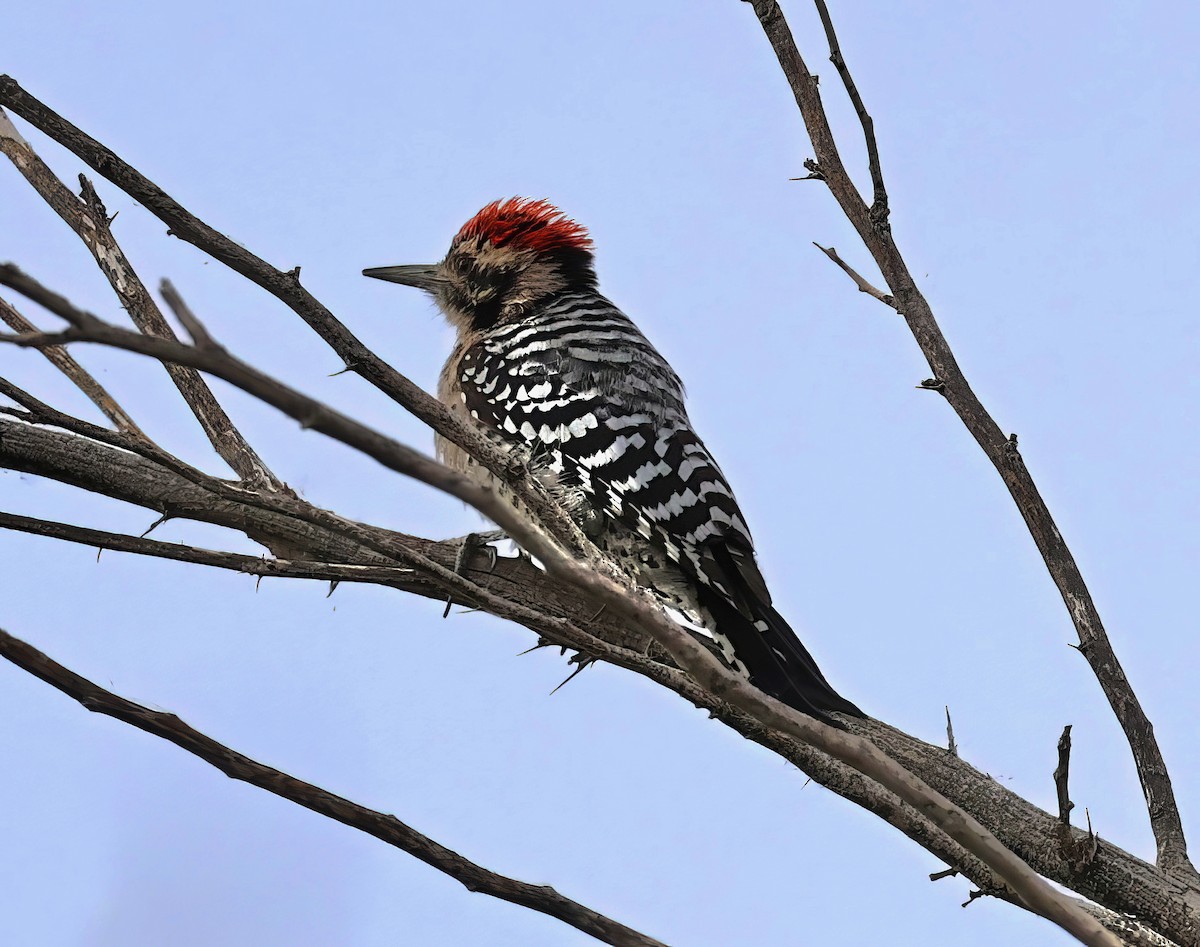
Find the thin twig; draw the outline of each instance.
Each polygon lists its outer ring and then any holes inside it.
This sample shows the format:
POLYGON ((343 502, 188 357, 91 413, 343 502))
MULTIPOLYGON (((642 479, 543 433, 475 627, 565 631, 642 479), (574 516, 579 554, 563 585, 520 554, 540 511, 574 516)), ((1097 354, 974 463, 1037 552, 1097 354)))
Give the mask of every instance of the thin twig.
POLYGON ((1068 724, 1064 728, 1057 745, 1058 757, 1058 762, 1053 774, 1056 790, 1060 822, 1065 826, 1070 826, 1070 813, 1074 806, 1069 797, 1069 770, 1071 747, 1071 732, 1072 726, 1068 724))
MULTIPOLYGON (((48 347, 41 350, 43 355, 57 368, 122 432, 141 438, 147 437, 110 393, 62 347, 48 347)), ((19 333, 34 333, 40 331, 5 300, 0 297, 0 320, 19 333)))
POLYGON ((830 60, 838 71, 861 124, 864 136, 873 191, 871 214, 879 226, 884 227, 890 212, 885 184, 881 168, 873 120, 867 111, 854 81, 841 53, 840 46, 825 0, 814 0, 830 47, 830 60))
POLYGON ((188 333, 194 345, 201 348, 216 344, 201 322, 195 315, 174 286, 169 280, 163 279, 160 284, 160 293, 170 309, 188 333))
POLYGON ((826 248, 815 242, 814 245, 843 270, 852 280, 860 291, 869 295, 895 310, 896 304, 894 297, 883 292, 874 286, 843 260, 839 256, 835 248, 826 248))
POLYGON ((255 576, 343 581, 376 584, 384 584, 410 576, 413 570, 406 567, 381 566, 267 558, 214 550, 177 543, 153 540, 18 515, 0 511, 0 529, 8 529, 93 547, 219 568, 255 576))
POLYGON ((1157 864, 1182 876, 1190 885, 1200 883, 1200 876, 1189 861, 1182 822, 1166 765, 1151 726, 1111 646, 1096 607, 1077 564, 1022 459, 974 393, 896 245, 890 228, 877 227, 869 209, 846 171, 828 121, 817 84, 800 53, 776 0, 752 0, 752 5, 794 94, 827 186, 872 255, 940 386, 936 390, 943 394, 999 473, 1022 515, 1065 604, 1079 636, 1080 650, 1088 661, 1125 734, 1134 758, 1158 849, 1157 864))
MULTIPOLYGON (((90 181, 80 174, 81 196, 77 198, 16 131, 8 117, 0 115, 0 151, 7 155, 29 183, 82 240, 139 330, 147 334, 175 339, 174 333, 113 235, 105 206, 90 181)), ((197 371, 186 366, 165 364, 166 370, 219 456, 244 480, 252 485, 285 491, 285 485, 269 469, 237 429, 197 371)))
POLYGON ((216 768, 227 776, 261 788, 291 802, 373 836, 413 856, 462 883, 470 891, 483 893, 552 916, 610 945, 637 947, 665 947, 659 942, 562 895, 550 886, 529 884, 493 872, 470 861, 391 816, 367 808, 252 759, 199 732, 174 715, 126 700, 60 665, 30 645, 0 629, 0 655, 80 703, 87 710, 108 716, 173 743, 216 768))

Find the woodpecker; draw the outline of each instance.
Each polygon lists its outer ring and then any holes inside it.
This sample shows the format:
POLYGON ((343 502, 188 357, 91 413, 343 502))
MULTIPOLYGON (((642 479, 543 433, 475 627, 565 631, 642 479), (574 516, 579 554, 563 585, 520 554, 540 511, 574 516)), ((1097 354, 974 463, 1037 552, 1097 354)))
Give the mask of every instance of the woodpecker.
MULTIPOLYGON (((631 320, 599 292, 588 231, 545 200, 512 198, 489 203, 460 229, 441 263, 367 268, 364 275, 427 291, 458 334, 438 382, 439 399, 477 424, 507 450, 517 451, 532 471, 547 484, 587 534, 638 583, 703 630, 728 665, 764 691, 802 712, 823 718, 828 711, 863 717, 862 711, 831 687, 802 643, 775 608, 756 561, 752 538, 729 484, 689 421, 681 379, 631 320)), ((456 446, 438 438, 438 454, 451 467, 482 479, 491 476, 456 446)))

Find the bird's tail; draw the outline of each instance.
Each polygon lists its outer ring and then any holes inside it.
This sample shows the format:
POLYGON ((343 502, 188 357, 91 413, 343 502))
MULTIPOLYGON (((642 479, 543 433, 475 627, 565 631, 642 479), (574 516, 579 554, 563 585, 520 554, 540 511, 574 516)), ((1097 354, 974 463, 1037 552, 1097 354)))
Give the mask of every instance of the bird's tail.
POLYGON ((743 599, 741 609, 714 589, 702 589, 701 601, 714 619, 718 633, 728 638, 738 659, 746 667, 755 686, 801 712, 822 718, 832 712, 861 718, 867 716, 862 710, 834 690, 817 666, 814 660, 783 617, 769 604, 754 595, 743 599))

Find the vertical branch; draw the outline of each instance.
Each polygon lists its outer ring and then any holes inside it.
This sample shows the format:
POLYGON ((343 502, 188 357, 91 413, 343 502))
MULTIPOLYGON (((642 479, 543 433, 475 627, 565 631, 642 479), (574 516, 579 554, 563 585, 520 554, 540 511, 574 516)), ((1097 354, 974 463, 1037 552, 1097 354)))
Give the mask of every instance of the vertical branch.
POLYGON ((1069 797, 1069 769, 1071 746, 1071 732, 1072 726, 1068 724, 1064 728, 1057 745, 1058 757, 1058 762, 1053 774, 1057 797, 1060 823, 1065 827, 1070 827, 1070 813, 1074 806, 1069 797))

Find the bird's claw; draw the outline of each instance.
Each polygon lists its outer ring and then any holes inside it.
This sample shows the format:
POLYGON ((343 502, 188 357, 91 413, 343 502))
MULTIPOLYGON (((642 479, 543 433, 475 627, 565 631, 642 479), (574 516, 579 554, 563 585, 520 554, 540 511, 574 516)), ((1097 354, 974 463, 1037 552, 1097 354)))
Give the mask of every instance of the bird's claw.
MULTIPOLYGON (((497 530, 479 533, 470 533, 463 537, 456 553, 453 571, 456 575, 464 576, 471 556, 474 552, 486 550, 489 556, 489 561, 487 573, 491 574, 498 561, 498 552, 491 543, 507 537, 503 531, 497 530)), ((447 597, 443 614, 443 620, 449 615, 453 602, 453 594, 447 597)))

